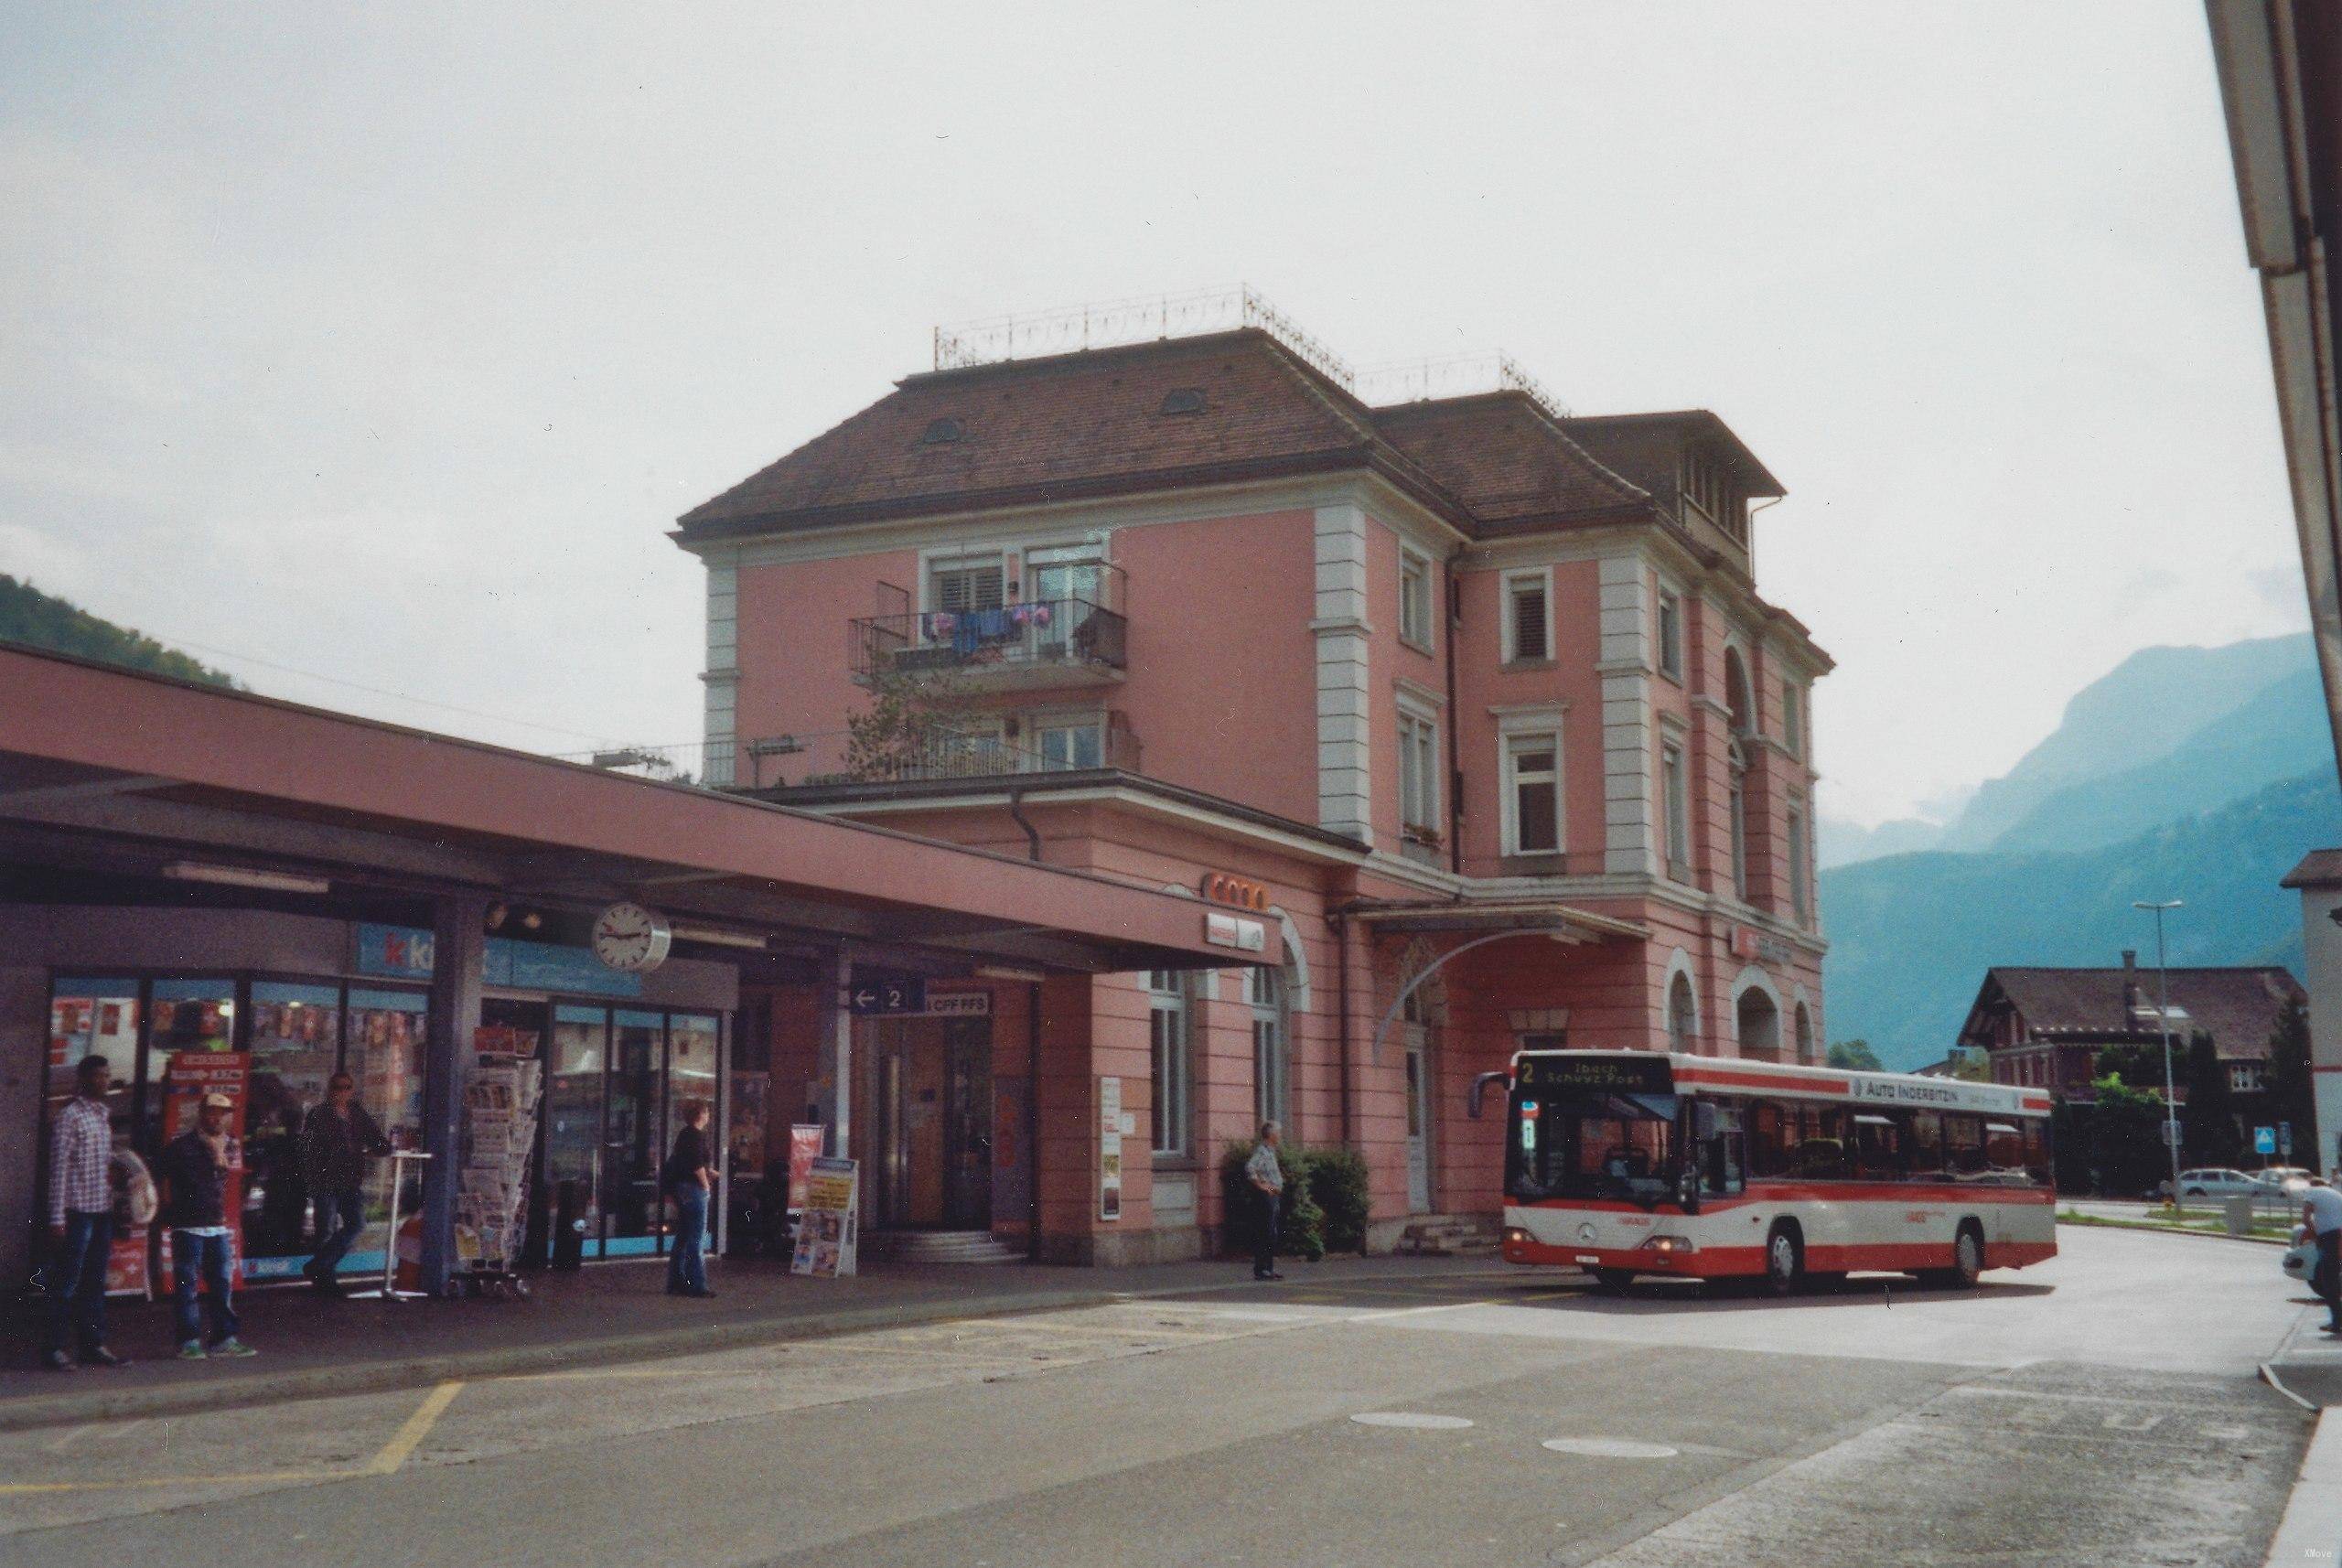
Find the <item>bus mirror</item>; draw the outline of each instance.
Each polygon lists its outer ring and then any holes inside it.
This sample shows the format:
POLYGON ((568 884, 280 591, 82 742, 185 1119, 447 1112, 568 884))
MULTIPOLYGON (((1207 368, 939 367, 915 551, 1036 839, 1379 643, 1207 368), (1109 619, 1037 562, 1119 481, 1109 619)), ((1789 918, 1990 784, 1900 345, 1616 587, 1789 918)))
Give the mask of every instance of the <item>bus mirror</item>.
POLYGON ((1700 1101, 1693 1102, 1692 1111, 1693 1134, 1695 1141, 1703 1144, 1718 1134, 1716 1107, 1711 1102, 1700 1101))
POLYGON ((1467 1119, 1477 1120, 1481 1115, 1485 1087, 1492 1082, 1509 1084, 1510 1077, 1509 1071, 1489 1071, 1477 1074, 1470 1084, 1467 1094, 1467 1119))

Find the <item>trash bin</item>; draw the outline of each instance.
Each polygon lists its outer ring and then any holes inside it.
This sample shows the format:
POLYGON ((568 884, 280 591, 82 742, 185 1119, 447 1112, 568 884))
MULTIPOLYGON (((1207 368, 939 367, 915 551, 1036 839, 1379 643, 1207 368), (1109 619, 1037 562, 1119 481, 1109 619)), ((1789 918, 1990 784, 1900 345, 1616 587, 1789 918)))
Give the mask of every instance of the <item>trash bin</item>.
POLYGON ((2253 1219, 2254 1199, 2248 1196, 2231 1196, 2223 1199, 2223 1211, 2227 1232, 2232 1236, 2248 1236, 2251 1232, 2253 1219))
POLYGON ((584 1215, 586 1183, 575 1178, 557 1183, 551 1247, 551 1266, 555 1269, 575 1270, 581 1268, 586 1226, 584 1215))

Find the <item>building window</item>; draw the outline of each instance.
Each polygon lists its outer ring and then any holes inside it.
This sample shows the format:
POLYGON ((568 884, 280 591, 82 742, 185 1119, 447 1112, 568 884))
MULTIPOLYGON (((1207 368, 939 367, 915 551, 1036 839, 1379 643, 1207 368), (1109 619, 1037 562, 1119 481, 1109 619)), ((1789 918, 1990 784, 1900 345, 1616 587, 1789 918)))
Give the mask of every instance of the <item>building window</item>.
POLYGON ((1658 594, 1658 661, 1660 673, 1680 682, 1683 674, 1681 608, 1680 596, 1662 585, 1658 594))
POLYGON ((1782 686, 1781 705, 1782 742, 1792 757, 1803 757, 1803 708, 1800 689, 1793 681, 1785 680, 1782 686))
POLYGON ((1728 805, 1732 885, 1735 896, 1746 901, 1748 894, 1747 836, 1746 804, 1746 762, 1739 743, 1735 738, 1729 747, 1728 805))
POLYGON ((1811 902, 1808 858, 1808 830, 1805 811, 1801 805, 1792 804, 1788 808, 1786 830, 1792 912, 1795 920, 1801 926, 1810 923, 1811 902))
POLYGON ((1685 501, 1737 542, 1746 542, 1742 500, 1723 467, 1701 453, 1688 451, 1682 457, 1681 487, 1685 501))
POLYGON ((1687 784, 1683 749, 1679 745, 1666 744, 1661 748, 1661 777, 1668 875, 1677 880, 1689 880, 1690 857, 1687 784))
POLYGON ((1150 972, 1147 976, 1150 1013, 1152 1107, 1152 1152, 1158 1156, 1183 1156, 1189 1151, 1190 1092, 1189 1021, 1184 977, 1179 972, 1150 972))
POLYGON ((1003 566, 996 557, 989 557, 981 562, 963 561, 932 567, 929 578, 929 609, 959 613, 1001 608, 1004 601, 1004 577, 1003 566))
POLYGON ((1540 569, 1507 574, 1503 580, 1503 657, 1507 662, 1551 659, 1552 643, 1548 573, 1540 569))
POLYGON ((1671 1050, 1677 1054, 1692 1054, 1696 1047, 1696 1004, 1689 976, 1680 972, 1673 976, 1669 987, 1666 1019, 1671 1050))
POLYGON ((1811 1063, 1818 1062, 1815 1036, 1810 1012, 1806 1004, 1800 1001, 1794 1009, 1794 1023, 1797 1059, 1801 1062, 1811 1063))
POLYGON ((1429 652, 1433 647, 1433 607, 1431 564, 1428 559, 1413 552, 1402 550, 1400 575, 1400 634, 1402 640, 1429 652))
POLYGON ((1503 744, 1506 852, 1514 854, 1554 854, 1562 848, 1560 736, 1556 731, 1506 735, 1503 744))
POLYGON ((1287 981, 1283 972, 1256 968, 1245 972, 1246 996, 1251 1006, 1254 1059, 1255 1122, 1275 1121, 1283 1124, 1289 1122, 1291 1049, 1287 981))
POLYGON ((1402 709, 1398 716, 1401 807, 1402 835, 1417 843, 1439 843, 1438 726, 1434 719, 1402 709))
POLYGON ((1094 716, 1077 720, 1057 720, 1037 723, 1033 728, 1034 766, 1044 770, 1065 770, 1096 768, 1104 766, 1101 721, 1094 716))

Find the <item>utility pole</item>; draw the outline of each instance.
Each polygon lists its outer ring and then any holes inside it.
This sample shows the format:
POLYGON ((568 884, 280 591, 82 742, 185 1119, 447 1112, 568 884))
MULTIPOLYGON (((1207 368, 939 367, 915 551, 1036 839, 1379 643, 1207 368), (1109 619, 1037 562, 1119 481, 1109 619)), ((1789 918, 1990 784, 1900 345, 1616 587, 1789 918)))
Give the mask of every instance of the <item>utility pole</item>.
POLYGON ((2158 982, 2158 1023, 2162 1044, 2165 1079, 2164 1137, 2167 1147, 2170 1175, 2169 1199, 2175 1212, 2180 1207, 2179 1154, 2174 1072, 2169 1020, 2168 981, 2165 942, 2165 912, 2185 907, 2181 900, 2163 902, 2133 902, 2133 909, 2153 911, 2155 917, 2158 982))

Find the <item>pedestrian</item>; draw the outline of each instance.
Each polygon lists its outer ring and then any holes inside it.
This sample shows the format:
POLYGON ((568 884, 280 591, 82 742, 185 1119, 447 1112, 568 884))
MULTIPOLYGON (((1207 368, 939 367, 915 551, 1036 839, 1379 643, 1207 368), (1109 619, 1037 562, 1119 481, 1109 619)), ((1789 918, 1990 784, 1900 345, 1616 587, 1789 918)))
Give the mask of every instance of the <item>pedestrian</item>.
POLYGON ((1265 1281, 1281 1280, 1284 1276, 1273 1268, 1280 1228, 1284 1176, 1278 1151, 1281 1141, 1281 1125, 1273 1120, 1262 1122, 1257 1143, 1243 1170, 1247 1179, 1259 1194, 1260 1224, 1253 1259, 1253 1279, 1265 1281))
POLYGON ((676 1225, 666 1284, 667 1294, 710 1299, 716 1294, 706 1283, 704 1250, 709 1200, 714 1176, 712 1155, 704 1129, 710 1113, 704 1101, 687 1103, 682 1111, 683 1126, 679 1130, 661 1173, 661 1182, 676 1208, 676 1225))
POLYGON ((201 1101, 197 1123, 166 1147, 160 1165, 167 1185, 166 1220, 170 1231, 174 1270, 174 1301, 179 1359, 242 1358, 256 1354, 237 1337, 240 1323, 232 1305, 233 1240, 226 1219, 225 1195, 231 1161, 228 1123, 234 1103, 224 1094, 209 1093, 201 1101), (202 1333, 205 1309, 198 1302, 199 1277, 206 1293, 210 1331, 207 1341, 202 1333))
MULTIPOLYGON (((2329 1317, 2324 1332, 2342 1337, 2342 1191, 2331 1186, 2313 1185, 2305 1188, 2303 1219, 2316 1242, 2316 1260, 2312 1274, 2313 1289, 2326 1303, 2329 1317)), ((2342 1167, 2337 1167, 2332 1179, 2342 1182, 2342 1167)))
POLYGON ((114 1200, 110 1175, 113 1155, 112 1132, 106 1097, 111 1086, 110 1062, 102 1055, 84 1056, 75 1069, 76 1095, 58 1113, 52 1133, 48 1214, 53 1244, 50 1287, 51 1305, 46 1366, 61 1372, 74 1369, 78 1362, 68 1348, 78 1348, 81 1367, 116 1368, 127 1363, 105 1346, 105 1283, 113 1237, 114 1200))
POLYGON ((336 1274, 341 1262, 363 1227, 365 1160, 389 1155, 391 1145, 367 1111, 356 1102, 354 1079, 347 1072, 336 1072, 329 1079, 326 1102, 311 1110, 304 1124, 301 1141, 302 1176, 313 1197, 320 1240, 317 1250, 302 1270, 321 1295, 337 1296, 342 1293, 336 1274))

